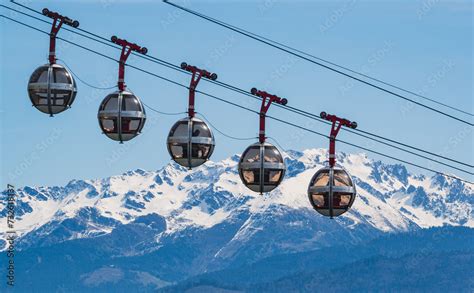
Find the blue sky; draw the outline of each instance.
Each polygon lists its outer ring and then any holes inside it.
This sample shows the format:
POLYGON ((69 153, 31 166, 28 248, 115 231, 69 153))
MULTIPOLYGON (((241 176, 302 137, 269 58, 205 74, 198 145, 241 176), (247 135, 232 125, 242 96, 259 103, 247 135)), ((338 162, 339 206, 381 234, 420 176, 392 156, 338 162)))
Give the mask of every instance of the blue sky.
MULTIPOLYGON (((82 28, 104 36, 116 35, 147 47, 149 54, 179 65, 182 61, 217 72, 221 81, 246 89, 254 86, 288 99, 289 105, 317 113, 323 110, 357 121, 361 129, 386 136, 448 156, 473 163, 473 139, 472 128, 358 83, 177 10, 159 1, 104 1, 22 1, 39 10, 46 7, 80 21, 82 28)), ((473 7, 469 2, 405 1, 378 2, 354 1, 218 1, 189 1, 177 1, 177 3, 316 55, 423 94, 473 113, 473 31, 473 7)), ((48 44, 47 36, 2 19, 0 23, 1 89, 1 186, 11 183, 17 186, 65 184, 72 179, 100 178, 139 168, 155 171, 170 161, 165 143, 169 128, 182 116, 161 116, 148 110, 148 120, 141 135, 123 146, 101 134, 96 117, 99 103, 111 90, 94 90, 78 81, 78 95, 71 109, 53 118, 39 112, 31 106, 26 89, 29 77, 35 68, 47 62, 48 44)), ((125 80, 129 88, 146 103, 161 111, 184 112, 187 106, 187 91, 127 67, 125 80)), ((117 76, 117 64, 76 47, 58 41, 58 54, 80 78, 98 86, 114 86, 117 76)), ((203 114, 222 131, 240 137, 258 136, 258 117, 198 94, 196 103, 197 111, 203 114)), ((278 140, 284 148, 299 150, 329 146, 326 139, 294 129, 274 121, 268 121, 267 133, 278 140)), ((341 132, 340 138, 418 163, 470 179, 467 175, 436 165, 341 132)), ((217 146, 212 159, 219 160, 243 151, 251 141, 234 141, 215 133, 217 146)), ((198 88, 257 110, 260 104, 245 96, 202 82, 198 88)), ((183 83, 189 83, 189 76, 134 57, 127 62, 183 83)), ((268 114, 290 120, 320 132, 330 133, 327 126, 272 107, 268 114)), ((62 30, 60 36, 118 58, 119 52, 62 30)), ((50 29, 46 24, 11 13, 0 7, 3 14, 20 19, 44 30, 50 29)), ((362 152, 338 143, 337 150, 349 152, 362 152)), ((470 117, 447 110, 466 120, 470 117)), ((367 154, 374 159, 383 159, 375 155, 367 154)), ((412 172, 424 172, 409 167, 412 172)))

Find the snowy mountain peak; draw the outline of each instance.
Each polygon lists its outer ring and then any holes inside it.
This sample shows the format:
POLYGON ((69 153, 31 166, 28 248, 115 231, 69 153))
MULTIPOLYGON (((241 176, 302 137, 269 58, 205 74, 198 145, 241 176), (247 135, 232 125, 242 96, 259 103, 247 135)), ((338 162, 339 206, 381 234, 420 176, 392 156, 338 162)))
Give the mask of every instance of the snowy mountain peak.
MULTIPOLYGON (((92 237, 109 233, 118 227, 146 215, 157 214, 166 221, 166 230, 163 235, 172 235, 193 229, 212 229, 220 225, 242 225, 234 237, 239 244, 244 237, 262 237, 263 230, 274 221, 281 221, 279 225, 290 225, 291 229, 306 229, 301 223, 316 223, 311 233, 322 233, 327 225, 340 225, 348 232, 367 229, 382 232, 394 232, 426 227, 448 225, 460 225, 474 227, 473 213, 474 195, 473 189, 462 182, 437 175, 430 178, 423 175, 413 175, 401 164, 393 165, 371 160, 364 154, 338 154, 337 161, 351 173, 357 186, 358 194, 351 211, 330 222, 312 210, 307 197, 307 185, 314 173, 323 166, 327 158, 327 149, 311 149, 302 151, 288 151, 284 153, 287 170, 285 178, 280 187, 262 196, 249 191, 241 182, 237 170, 239 156, 235 155, 219 162, 210 162, 190 171, 174 163, 169 164, 157 171, 133 170, 120 175, 98 180, 73 180, 63 187, 25 187, 18 190, 17 229, 24 241, 19 243, 26 247, 40 243, 42 238, 55 234, 54 241, 66 241, 72 239, 92 237)), ((0 217, 6 217, 6 207, 4 201, 0 205, 0 217)), ((316 236, 308 245, 320 239, 316 236)))

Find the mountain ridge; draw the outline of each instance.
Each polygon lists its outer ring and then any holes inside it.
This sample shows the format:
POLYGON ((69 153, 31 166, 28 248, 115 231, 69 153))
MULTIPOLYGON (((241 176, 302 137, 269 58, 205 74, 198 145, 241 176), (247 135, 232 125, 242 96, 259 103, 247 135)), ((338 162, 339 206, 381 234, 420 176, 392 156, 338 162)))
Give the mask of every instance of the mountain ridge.
MULTIPOLYGON (((137 217, 157 212, 166 219, 167 229, 164 233, 168 235, 193 226, 206 229, 232 218, 235 213, 246 211, 257 220, 259 216, 268 217, 296 213, 306 220, 313 217, 326 222, 311 209, 306 193, 307 184, 312 176, 324 163, 327 151, 323 149, 310 149, 302 151, 287 151, 284 155, 288 170, 282 185, 271 193, 262 196, 254 194, 243 186, 237 172, 238 154, 218 162, 211 162, 191 171, 171 162, 158 171, 133 170, 102 179, 86 180, 72 180, 63 187, 25 187, 18 190, 16 229, 20 237, 20 249, 28 247, 40 238, 48 235, 57 229, 67 230, 62 233, 64 241, 86 237, 94 237, 109 233, 120 224, 130 223, 137 217), (72 222, 78 226, 71 230, 72 222)), ((364 154, 351 154, 339 153, 337 158, 353 177, 359 192, 352 210, 334 221, 340 224, 346 224, 349 230, 354 226, 367 225, 384 232, 397 232, 443 225, 458 225, 474 227, 472 211, 474 203, 474 190, 462 182, 435 175, 430 178, 423 175, 412 175, 402 164, 389 164, 371 160, 364 154)), ((234 240, 239 241, 244 234, 251 238, 253 223, 244 223, 234 240)), ((2 202, 0 206, 0 219, 6 216, 6 205, 2 202)), ((302 225, 301 221, 293 221, 291 225, 302 225)))
MULTIPOLYGON (((343 215, 332 220, 317 213, 311 207, 306 193, 308 183, 315 172, 324 165, 327 151, 323 149, 302 150, 283 153, 287 167, 287 173, 281 185, 269 194, 255 194, 242 185, 237 169, 239 156, 235 155, 218 162, 209 162, 191 171, 171 163, 156 171, 132 170, 116 176, 90 180, 72 180, 64 186, 40 187, 27 186, 17 190, 17 219, 15 226, 19 236, 15 242, 20 262, 28 269, 19 272, 19 277, 25 278, 33 272, 39 276, 35 282, 41 282, 49 274, 56 274, 58 267, 66 265, 71 268, 70 275, 63 275, 58 282, 73 291, 97 291, 112 285, 121 290, 131 278, 151 290, 178 283, 207 272, 245 267, 271 257, 318 251, 328 251, 343 244, 355 247, 388 235, 409 235, 435 227, 464 226, 468 230, 474 227, 473 212, 474 189, 461 182, 436 175, 431 177, 411 173, 402 165, 371 160, 364 154, 338 154, 337 160, 353 177, 358 193, 352 209, 343 215), (69 288, 68 281, 76 287, 69 288)), ((0 220, 4 220, 7 208, 2 200, 0 204, 0 220)), ((442 256, 448 264, 454 260, 448 256, 442 256)), ((378 263, 385 266, 387 262, 382 259, 378 263)))

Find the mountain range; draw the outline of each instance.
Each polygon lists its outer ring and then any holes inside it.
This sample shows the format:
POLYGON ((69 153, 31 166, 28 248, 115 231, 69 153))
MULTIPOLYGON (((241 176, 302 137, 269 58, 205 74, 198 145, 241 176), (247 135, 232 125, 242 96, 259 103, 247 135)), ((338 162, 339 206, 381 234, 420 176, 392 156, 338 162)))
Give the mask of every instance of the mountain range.
MULTIPOLYGON (((314 291, 321 282, 332 282, 352 272, 360 271, 362 276, 368 276, 367 268, 388 267, 395 273, 407 275, 430 264, 430 259, 439 259, 434 265, 472 266, 474 188, 462 182, 440 175, 428 176, 409 173, 405 166, 372 160, 364 154, 338 154, 337 160, 353 177, 358 193, 352 209, 342 216, 332 220, 316 213, 310 206, 306 192, 311 177, 325 162, 328 153, 323 148, 300 151, 285 151, 284 156, 288 171, 281 185, 271 193, 262 195, 254 193, 241 184, 237 168, 239 156, 235 155, 219 162, 210 162, 190 171, 172 163, 157 171, 133 170, 117 176, 92 180, 73 180, 64 186, 38 187, 26 186, 17 190, 16 223, 17 275, 19 290, 34 287, 41 291, 124 291, 134 289, 141 291, 159 290, 184 291, 314 291), (405 263, 415 261, 415 265, 407 267, 405 263), (312 275, 313 270, 318 272, 317 278, 312 275), (393 253, 386 250, 393 246, 393 253)), ((357 278, 349 278, 336 286, 322 287, 340 290, 354 280, 354 290, 369 288, 376 290, 392 288, 408 290, 411 279, 397 287, 368 285, 357 278)), ((471 288, 472 278, 458 272, 455 278, 441 278, 446 284, 457 283, 462 290, 471 288)), ((0 201, 0 221, 6 222, 6 201, 0 201)), ((440 288, 424 282, 410 287, 422 290, 440 288)), ((389 278, 378 270, 379 278, 389 278)), ((443 268, 437 267, 434 272, 443 273, 443 268)), ((2 228, 1 239, 6 236, 2 228)), ((5 250, 5 241, 0 246, 5 250)))

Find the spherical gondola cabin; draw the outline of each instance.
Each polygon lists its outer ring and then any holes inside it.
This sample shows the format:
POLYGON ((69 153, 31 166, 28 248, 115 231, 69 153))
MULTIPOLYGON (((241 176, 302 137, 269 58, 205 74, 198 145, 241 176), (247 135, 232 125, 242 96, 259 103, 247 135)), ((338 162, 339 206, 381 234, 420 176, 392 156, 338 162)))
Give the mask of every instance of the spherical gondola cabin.
POLYGON ((331 122, 331 131, 329 137, 330 142, 329 147, 329 158, 328 165, 317 171, 311 180, 308 189, 308 196, 311 204, 318 213, 331 218, 341 215, 350 209, 356 197, 356 188, 350 176, 346 170, 336 164, 336 138, 342 126, 348 127, 354 129, 357 127, 357 123, 321 111, 320 117, 331 122))
POLYGON ((356 188, 349 174, 341 166, 326 166, 316 172, 316 173, 311 180, 308 189, 308 195, 311 204, 316 211, 322 215, 332 217, 338 216, 349 210, 353 203, 356 196, 356 188))
POLYGON ((205 122, 199 119, 195 118, 195 98, 196 88, 201 78, 206 78, 212 80, 217 80, 217 74, 188 64, 184 62, 180 65, 182 69, 192 73, 189 89, 188 116, 176 122, 170 131, 167 140, 167 148, 170 155, 173 160, 180 165, 191 169, 199 166, 206 162, 211 156, 214 150, 215 144, 215 140, 212 131, 205 122))
POLYGON ((286 105, 288 101, 275 95, 253 88, 250 93, 261 98, 262 102, 260 110, 259 133, 259 141, 249 146, 243 153, 240 159, 238 168, 240 177, 245 186, 251 190, 259 193, 270 192, 278 186, 284 178, 286 167, 282 156, 278 149, 271 144, 266 142, 265 127, 265 120, 267 111, 273 102, 283 105, 286 105))
POLYGON ((77 93, 76 83, 70 72, 64 67, 58 64, 47 64, 37 68, 30 77, 28 85, 28 91, 29 97, 32 103, 38 110, 51 116, 62 112, 71 107, 77 93))
POLYGON ((104 134, 114 140, 122 142, 132 139, 140 133, 146 121, 146 116, 145 109, 139 98, 129 91, 117 91, 105 97, 99 108, 98 114, 99 124, 104 134))
POLYGON ((281 182, 284 177, 286 168, 282 155, 276 147, 269 143, 265 142, 261 143, 259 142, 249 146, 243 153, 238 166, 240 178, 246 187, 255 192, 259 192, 261 194, 265 192, 269 192, 276 188, 281 182))
POLYGON ((56 37, 62 25, 65 24, 77 28, 79 24, 78 20, 73 20, 56 12, 51 11, 44 7, 42 14, 53 19, 50 35, 49 54, 49 64, 44 65, 37 68, 30 77, 28 85, 28 91, 29 97, 32 103, 38 110, 51 116, 62 112, 71 107, 77 93, 76 83, 70 72, 63 66, 56 64, 56 37))
POLYGON ((138 135, 143 128, 146 120, 146 115, 144 106, 138 97, 126 89, 125 80, 125 66, 128 56, 134 51, 143 54, 147 54, 147 49, 138 45, 119 38, 115 36, 111 36, 111 41, 116 44, 122 47, 119 63, 118 78, 118 91, 110 94, 104 98, 99 108, 98 115, 99 124, 104 134, 113 140, 121 142, 130 140, 138 135))
POLYGON ((211 130, 204 121, 201 120, 194 117, 187 117, 176 122, 170 131, 167 140, 167 145, 168 151, 174 161, 180 165, 190 169, 199 166, 207 161, 211 156, 214 150, 215 142, 213 134, 211 130))

